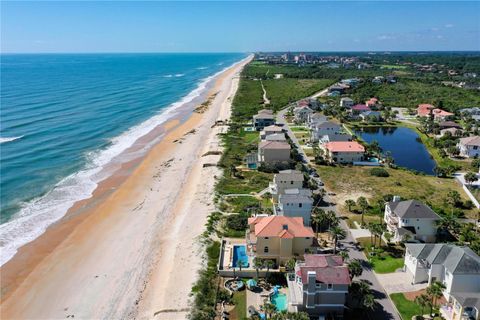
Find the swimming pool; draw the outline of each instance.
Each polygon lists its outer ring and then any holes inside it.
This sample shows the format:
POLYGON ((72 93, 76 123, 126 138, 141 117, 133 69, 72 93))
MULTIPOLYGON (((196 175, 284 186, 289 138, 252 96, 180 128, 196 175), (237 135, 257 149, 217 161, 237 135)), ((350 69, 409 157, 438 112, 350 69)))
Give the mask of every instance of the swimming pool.
POLYGON ((233 251, 232 266, 237 268, 241 266, 242 267, 249 267, 248 257, 246 253, 246 246, 244 245, 234 245, 233 247, 233 251))
POLYGON ((278 311, 282 311, 287 310, 287 298, 286 294, 282 293, 277 293, 271 296, 271 301, 275 306, 277 310, 278 311))

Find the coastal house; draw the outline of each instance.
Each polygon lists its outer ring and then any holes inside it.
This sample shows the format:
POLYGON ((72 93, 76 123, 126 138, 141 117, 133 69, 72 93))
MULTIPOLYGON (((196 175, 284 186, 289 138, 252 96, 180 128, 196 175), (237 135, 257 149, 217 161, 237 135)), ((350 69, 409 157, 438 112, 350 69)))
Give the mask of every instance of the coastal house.
POLYGON ((326 121, 317 124, 312 128, 311 129, 311 142, 316 142, 320 140, 324 135, 333 134, 337 134, 341 132, 343 127, 339 124, 335 122, 330 121, 326 121))
POLYGON ((480 320, 480 292, 456 292, 450 295, 450 302, 441 306, 440 309, 440 313, 444 319, 449 320, 480 320))
POLYGON ((458 147, 460 151, 460 155, 465 157, 472 158, 477 158, 480 154, 480 136, 471 136, 469 137, 461 138, 458 143, 457 146, 458 147))
POLYGON ((353 107, 354 103, 354 102, 351 98, 347 97, 342 97, 340 100, 340 107, 345 108, 349 108, 353 107))
POLYGON ((434 242, 437 234, 436 222, 441 219, 430 207, 417 200, 400 201, 399 197, 394 197, 394 201, 388 202, 385 206, 384 218, 388 231, 393 234, 393 241, 398 242, 405 240, 416 240, 424 242, 434 242))
POLYGON ((326 152, 326 157, 328 161, 335 163, 350 163, 362 161, 364 157, 365 149, 362 145, 355 141, 337 141, 324 144, 324 149, 326 152))
POLYGON ((375 108, 379 102, 377 98, 373 97, 371 98, 365 102, 365 105, 370 108, 375 108))
POLYGON ((294 117, 295 122, 300 123, 305 123, 307 120, 308 115, 313 114, 314 112, 310 107, 306 106, 298 106, 293 109, 294 117))
POLYGON ((253 116, 253 124, 256 130, 259 131, 263 129, 265 127, 270 126, 275 124, 275 118, 273 114, 273 111, 268 109, 261 109, 257 114, 253 116))
POLYGON ((452 244, 441 243, 433 244, 425 244, 407 243, 405 245, 406 249, 404 267, 405 271, 410 275, 412 284, 422 283, 426 283, 430 284, 436 281, 443 283, 445 287, 443 294, 448 302, 452 302, 452 296, 458 299, 463 296, 473 296, 480 293, 480 257, 472 250, 466 246, 459 246, 452 244))
POLYGON ((287 296, 288 302, 294 312, 306 312, 312 317, 316 319, 321 316, 328 316, 333 319, 342 318, 343 314, 349 287, 351 282, 349 274, 348 268, 344 263, 342 257, 335 255, 305 254, 304 261, 297 261, 293 274, 289 274, 287 278, 288 290, 287 296))
POLYGON ((355 116, 367 111, 371 111, 370 107, 367 106, 363 104, 356 104, 358 105, 354 105, 350 110, 351 114, 355 116))
POLYGON ((269 185, 271 195, 275 201, 278 201, 278 195, 283 194, 286 189, 299 189, 303 187, 304 178, 304 174, 300 171, 296 170, 283 170, 278 173, 274 175, 273 182, 269 185))
POLYGON ((302 217, 268 216, 257 216, 248 219, 248 229, 246 233, 246 241, 249 253, 254 256, 261 259, 269 259, 275 261, 277 265, 281 265, 292 258, 301 258, 314 244, 314 233, 311 227, 304 226, 302 217))
POLYGON ((324 122, 328 121, 328 117, 319 113, 312 113, 314 114, 309 114, 307 118, 307 125, 309 129, 313 129, 315 126, 324 122))
POLYGON ((264 127, 262 131, 260 133, 260 137, 263 141, 267 136, 274 134, 284 134, 284 130, 281 126, 273 125, 269 125, 271 126, 264 127))
POLYGON ((286 189, 278 195, 278 202, 274 205, 273 209, 275 214, 279 216, 294 217, 301 217, 305 226, 310 226, 311 222, 311 213, 313 206, 313 202, 312 193, 310 189, 300 188, 293 188, 291 189, 286 189))
POLYGON ((331 142, 342 141, 346 142, 347 141, 352 141, 353 137, 349 134, 339 133, 335 133, 333 134, 328 134, 321 137, 319 141, 319 144, 325 144, 331 142))
POLYGON ((443 129, 453 128, 462 129, 463 127, 459 124, 453 121, 443 121, 439 123, 439 127, 441 131, 443 129))
POLYGON ((442 137, 449 134, 452 136, 456 136, 455 137, 463 135, 463 131, 462 129, 454 128, 448 128, 446 129, 441 129, 440 132, 440 137, 442 137))
POLYGON ((286 137, 284 133, 279 133, 277 134, 271 134, 265 137, 264 141, 274 141, 285 142, 287 141, 286 137))
POLYGON ((453 113, 448 112, 441 109, 437 108, 430 104, 419 104, 417 108, 417 116, 420 117, 427 117, 431 116, 433 117, 435 121, 444 121, 448 118, 454 115, 453 114, 453 113))
POLYGON ((369 121, 380 121, 382 118, 381 113, 378 111, 366 111, 361 113, 360 113, 359 117, 363 120, 362 121, 368 122, 369 121))
POLYGON ((291 147, 288 142, 280 141, 261 141, 258 146, 258 161, 269 164, 274 164, 280 162, 286 162, 290 160, 290 155, 291 147))

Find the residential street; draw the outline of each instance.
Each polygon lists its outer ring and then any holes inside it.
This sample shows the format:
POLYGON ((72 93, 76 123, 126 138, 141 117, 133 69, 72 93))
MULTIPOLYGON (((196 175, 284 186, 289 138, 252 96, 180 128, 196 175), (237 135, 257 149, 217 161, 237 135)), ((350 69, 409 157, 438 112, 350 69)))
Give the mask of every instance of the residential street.
MULTIPOLYGON (((363 273, 360 279, 364 279, 370 282, 373 292, 380 307, 369 314, 369 319, 392 319, 401 320, 392 302, 386 294, 383 288, 376 277, 374 273, 369 266, 367 259, 363 252, 358 249, 354 246, 355 241, 350 232, 347 224, 342 218, 340 221, 340 225, 347 233, 346 239, 342 241, 339 247, 347 250, 349 254, 350 259, 358 259, 362 261, 363 273)), ((299 144, 298 140, 289 127, 284 118, 287 109, 283 109, 277 113, 277 123, 282 124, 286 130, 289 137, 296 145, 299 152, 304 158, 304 163, 308 163, 308 159, 305 153, 299 144)), ((335 204, 332 205, 331 199, 327 195, 324 197, 325 203, 330 204, 321 208, 327 211, 332 210, 338 215, 335 204)), ((325 191, 329 192, 326 188, 325 191)))

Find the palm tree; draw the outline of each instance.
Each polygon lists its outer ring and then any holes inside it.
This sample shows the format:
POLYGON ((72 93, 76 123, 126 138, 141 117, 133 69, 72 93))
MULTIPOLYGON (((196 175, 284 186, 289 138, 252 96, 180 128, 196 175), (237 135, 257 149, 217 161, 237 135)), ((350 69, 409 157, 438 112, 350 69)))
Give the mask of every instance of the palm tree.
POLYGON ((470 185, 474 182, 478 180, 478 178, 476 174, 477 173, 469 172, 464 175, 464 177, 465 181, 470 185))
POLYGON ((434 313, 433 312, 433 307, 436 306, 436 305, 438 298, 442 297, 443 294, 443 290, 446 288, 444 284, 440 282, 436 281, 432 283, 431 283, 429 287, 428 286, 426 291, 427 293, 431 298, 431 305, 430 314, 434 313))
POLYGON ((268 277, 269 270, 275 267, 275 262, 272 260, 269 259, 264 261, 264 266, 267 270, 267 279, 268 277))
POLYGON ((329 229, 334 226, 338 226, 340 220, 336 215, 334 211, 330 210, 326 213, 328 224, 328 229, 329 229))
POLYGON ((348 265, 349 275, 350 273, 350 278, 352 279, 361 275, 363 271, 363 269, 359 260, 357 259, 353 259, 348 265))
POLYGON ((265 313, 265 319, 268 319, 268 317, 272 317, 272 315, 276 312, 276 308, 274 304, 273 304, 267 300, 265 300, 265 302, 263 306, 265 313))
POLYGON ((377 302, 376 301, 374 295, 370 293, 371 294, 365 294, 367 295, 363 296, 361 308, 362 307, 365 311, 369 310, 373 310, 375 307, 377 302))
POLYGON ((286 266, 287 271, 293 271, 295 268, 296 262, 294 258, 292 258, 287 261, 285 266, 286 266))
POLYGON ((311 221, 314 226, 315 224, 315 232, 318 239, 319 230, 319 227, 322 223, 324 220, 324 216, 321 214, 317 213, 313 215, 312 216, 311 221))
POLYGON ((341 251, 339 254, 342 258, 344 262, 348 260, 349 258, 349 256, 348 251, 341 251))
POLYGON ((352 210, 352 207, 355 206, 355 201, 351 199, 347 199, 345 202, 345 206, 347 206, 349 212, 353 211, 352 210))
POLYGON ((452 214, 448 214, 441 219, 436 222, 437 226, 438 229, 450 232, 455 235, 457 236, 460 225, 457 221, 457 220, 452 214))
POLYGON ((334 254, 336 254, 337 245, 339 240, 342 240, 346 238, 346 232, 342 228, 338 226, 333 226, 329 231, 334 241, 334 254))
POLYGON ((352 296, 352 297, 357 303, 357 307, 360 306, 363 301, 363 297, 369 294, 371 294, 371 289, 369 283, 365 280, 361 279, 363 280, 352 282, 349 288, 349 292, 352 296))
POLYGON ((424 309, 428 306, 430 306, 431 302, 429 296, 425 294, 420 294, 422 295, 417 296, 414 301, 416 304, 420 305, 422 309, 421 308, 422 316, 424 313, 424 309))
POLYGON ((364 197, 359 197, 357 201, 357 203, 361 209, 361 221, 362 227, 364 224, 364 214, 366 210, 367 210, 369 205, 367 199, 364 197))
POLYGON ((258 283, 259 275, 259 270, 263 268, 264 264, 263 260, 259 258, 254 258, 253 263, 254 267, 256 271, 256 279, 258 283))

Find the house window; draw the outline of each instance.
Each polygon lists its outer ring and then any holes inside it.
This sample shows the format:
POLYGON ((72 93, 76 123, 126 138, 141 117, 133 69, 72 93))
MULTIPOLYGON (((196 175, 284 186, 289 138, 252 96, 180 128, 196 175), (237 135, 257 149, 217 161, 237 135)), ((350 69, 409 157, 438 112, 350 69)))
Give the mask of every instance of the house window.
POLYGON ((270 239, 268 238, 270 237, 265 237, 266 240, 270 239))
POLYGON ((269 251, 269 250, 268 246, 265 246, 264 249, 264 253, 268 253, 269 251))
POLYGON ((327 284, 327 290, 333 290, 333 284, 327 284))
POLYGON ((293 185, 293 181, 289 182, 292 184, 290 185, 293 185))
POLYGON ((302 207, 302 203, 299 203, 299 207, 301 208, 302 207))

